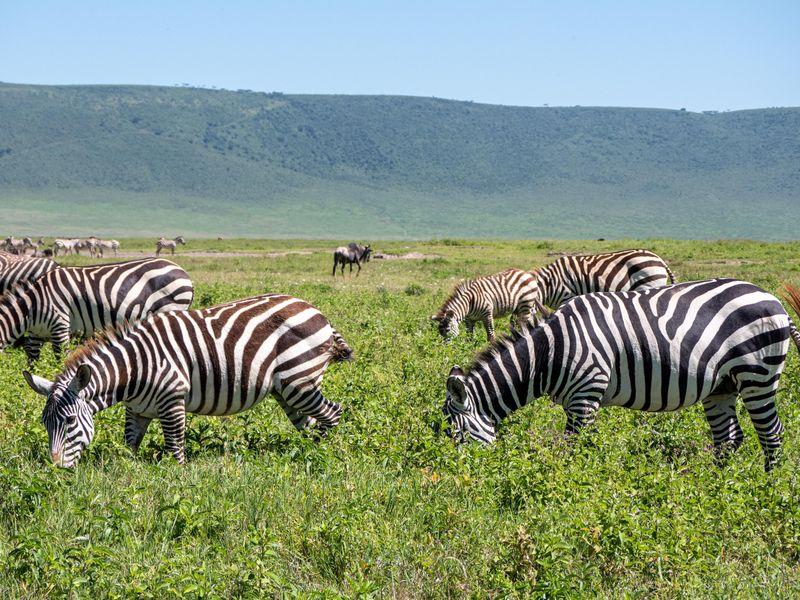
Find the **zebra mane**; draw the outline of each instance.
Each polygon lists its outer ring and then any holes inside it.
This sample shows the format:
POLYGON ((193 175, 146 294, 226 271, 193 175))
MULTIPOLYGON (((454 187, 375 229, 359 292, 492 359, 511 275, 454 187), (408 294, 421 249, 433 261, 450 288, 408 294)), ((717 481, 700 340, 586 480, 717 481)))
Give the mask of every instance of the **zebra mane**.
POLYGON ((95 354, 98 349, 107 347, 117 342, 129 332, 136 323, 126 320, 121 323, 108 326, 101 330, 97 331, 84 343, 73 351, 66 359, 63 368, 63 372, 68 372, 73 368, 77 368, 84 360, 95 354))
POLYGON ((440 318, 443 317, 448 307, 452 302, 456 298, 466 291, 473 280, 471 279, 466 279, 457 283, 438 311, 436 316, 440 318))
POLYGON ((513 346, 518 340, 527 335, 530 335, 535 327, 531 325, 524 325, 525 329, 521 331, 514 331, 499 337, 487 347, 477 354, 467 369, 468 374, 477 366, 500 353, 505 348, 513 346))

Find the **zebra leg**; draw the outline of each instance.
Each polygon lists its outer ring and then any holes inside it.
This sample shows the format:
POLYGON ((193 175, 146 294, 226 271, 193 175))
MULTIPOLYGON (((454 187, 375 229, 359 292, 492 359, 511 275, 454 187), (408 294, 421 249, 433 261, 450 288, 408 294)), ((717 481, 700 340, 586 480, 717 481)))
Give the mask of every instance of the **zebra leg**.
POLYGON ((743 441, 743 433, 736 414, 736 408, 737 394, 720 394, 707 397, 703 402, 703 406, 706 418, 711 430, 716 455, 719 460, 723 460, 740 447, 743 441))
POLYGON ((778 463, 784 428, 778 415, 775 405, 775 395, 779 380, 779 375, 775 375, 766 381, 751 380, 745 381, 738 381, 740 394, 756 431, 765 457, 765 470, 769 471, 778 463))
POLYGON ((484 317, 483 321, 487 336, 487 340, 492 344, 496 339, 492 313, 490 312, 484 317))
POLYGON ((356 260, 356 264, 358 268, 357 275, 357 276, 360 275, 361 268, 360 261, 356 260))
POLYGON ((316 382, 306 382, 305 386, 301 384, 292 388, 285 388, 280 392, 288 406, 300 415, 313 417, 321 435, 338 424, 342 411, 341 406, 324 398, 318 387, 316 382))
POLYGON ((69 322, 67 318, 66 323, 61 323, 52 329, 51 330, 51 341, 54 355, 58 359, 60 359, 62 354, 62 347, 69 345, 69 322))
POLYGON ((334 278, 335 276, 337 265, 337 259, 334 255, 334 259, 332 275, 334 278))
POLYGON ((152 419, 136 413, 126 406, 125 413, 125 441, 134 454, 137 452, 144 436, 152 419))
POLYGON ((281 395, 275 393, 274 395, 279 405, 283 410, 295 428, 301 432, 316 424, 316 419, 310 416, 301 414, 286 402, 281 395))
POLYGON ((467 332, 470 336, 474 336, 474 332, 475 322, 467 320, 466 319, 463 323, 467 332))
POLYGON ((183 396, 176 398, 174 397, 161 403, 158 410, 163 432, 165 444, 165 449, 171 453, 179 464, 185 463, 185 404, 183 396))
MULTIPOLYGON (((24 338, 23 347, 27 357, 29 365, 31 365, 39 359, 42 346, 45 340, 29 336, 24 338)), ((55 344, 54 349, 55 351, 55 344)))
POLYGON ((592 425, 595 421, 597 412, 600 405, 600 395, 595 393, 585 394, 578 393, 572 396, 564 406, 564 410, 566 414, 567 418, 565 429, 565 436, 570 436, 578 433, 583 429, 592 425))

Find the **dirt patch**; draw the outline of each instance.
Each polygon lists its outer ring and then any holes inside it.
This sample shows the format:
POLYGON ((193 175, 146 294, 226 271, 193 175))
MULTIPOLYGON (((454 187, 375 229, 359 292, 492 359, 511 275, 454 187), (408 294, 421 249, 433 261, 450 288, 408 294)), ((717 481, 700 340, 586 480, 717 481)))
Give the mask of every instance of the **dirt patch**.
MULTIPOLYGON (((179 251, 173 256, 180 257, 213 258, 233 258, 242 257, 265 258, 273 258, 291 255, 309 255, 314 253, 312 251, 303 250, 299 251, 271 252, 236 252, 214 251, 179 251)), ((151 251, 140 251, 138 252, 119 252, 116 258, 139 258, 155 256, 155 253, 151 251)), ((170 258, 172 255, 168 253, 161 253, 161 257, 170 258)), ((107 253, 105 258, 113 258, 113 253, 107 253)))
POLYGON ((415 252, 411 252, 400 255, 394 254, 375 253, 372 258, 376 259, 393 260, 417 260, 441 258, 441 255, 435 254, 426 254, 415 252))

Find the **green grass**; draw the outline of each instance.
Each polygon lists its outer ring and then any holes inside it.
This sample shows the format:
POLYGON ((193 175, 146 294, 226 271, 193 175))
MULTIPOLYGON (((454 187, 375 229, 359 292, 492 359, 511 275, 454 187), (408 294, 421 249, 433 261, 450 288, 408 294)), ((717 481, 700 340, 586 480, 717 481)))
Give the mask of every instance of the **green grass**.
MULTIPOLYGON (((268 399, 252 411, 230 418, 190 417, 187 437, 188 465, 157 459, 163 439, 154 425, 136 458, 123 446, 123 410, 112 408, 96 418, 96 438, 76 470, 58 470, 49 464, 46 433, 39 420, 43 401, 27 388, 19 372, 26 366, 22 350, 0 354, 0 597, 251 597, 262 595, 437 597, 489 596, 788 597, 800 595, 800 361, 792 350, 779 397, 779 410, 787 430, 783 464, 765 475, 761 451, 746 414, 740 415, 747 441, 726 466, 715 467, 703 412, 698 406, 675 414, 651 415, 623 409, 602 409, 596 429, 569 447, 562 442, 563 412, 543 399, 503 423, 496 445, 456 447, 430 430, 439 417, 447 373, 454 362, 465 366, 484 343, 483 330, 444 345, 427 319, 457 279, 511 266, 534 267, 550 261, 550 251, 597 251, 645 245, 667 258, 679 279, 738 276, 776 292, 781 281, 800 283, 800 245, 730 241, 714 243, 630 240, 620 243, 468 241, 375 243, 378 251, 432 254, 427 260, 372 260, 357 278, 330 278, 332 242, 247 240, 191 241, 175 258, 194 278, 200 307, 267 291, 292 293, 317 305, 356 351, 356 360, 330 367, 323 385, 326 395, 346 407, 341 425, 319 444, 296 433, 274 401, 268 399), (254 251, 306 250, 312 253, 273 257, 191 258, 187 250, 254 251)), ((59 369, 48 350, 36 372, 51 377, 59 369)), ((151 249, 151 240, 123 240, 123 248, 151 249)))
POLYGON ((308 237, 369 236, 382 239, 430 238, 434 236, 587 239, 639 236, 682 238, 739 237, 792 240, 800 213, 797 190, 800 186, 800 108, 773 108, 714 114, 642 108, 596 107, 508 107, 421 97, 293 95, 149 86, 37 86, 0 83, 0 197, 5 235, 161 235, 178 224, 184 234, 196 236, 308 237))

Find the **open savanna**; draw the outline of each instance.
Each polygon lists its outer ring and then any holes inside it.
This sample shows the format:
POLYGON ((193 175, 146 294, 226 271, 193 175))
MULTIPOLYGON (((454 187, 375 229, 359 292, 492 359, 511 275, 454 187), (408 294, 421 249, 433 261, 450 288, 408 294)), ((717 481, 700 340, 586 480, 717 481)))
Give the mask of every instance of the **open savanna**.
MULTIPOLYGON (((266 292, 282 292, 302 297, 320 308, 355 350, 355 361, 330 366, 323 392, 346 408, 340 426, 319 443, 296 433, 276 403, 268 399, 252 411, 231 418, 189 417, 186 466, 158 457, 163 438, 155 423, 136 457, 123 444, 123 410, 116 406, 96 418, 96 438, 75 470, 59 470, 50 464, 45 430, 39 421, 43 403, 22 381, 25 358, 21 349, 0 353, 0 597, 244 597, 285 595, 420 597, 506 596, 789 597, 800 595, 800 375, 798 355, 792 347, 779 398, 779 411, 787 430, 782 465, 765 475, 762 454, 746 413, 740 415, 747 441, 724 467, 714 463, 707 426, 700 406, 672 414, 651 415, 623 409, 602 409, 595 429, 570 446, 560 438, 565 419, 561 409, 542 399, 505 421, 493 447, 456 446, 430 428, 440 419, 446 375, 453 364, 467 365, 486 340, 482 329, 444 345, 428 318, 457 280, 510 267, 535 268, 555 259, 548 252, 591 252, 644 246, 664 256, 680 280, 728 276, 746 279, 777 293, 783 280, 800 285, 800 243, 645 241, 594 242, 504 241, 372 242, 377 251, 400 255, 414 251, 428 258, 370 261, 359 277, 331 278, 331 241, 191 240, 174 256, 196 283, 196 308, 266 292)), ((121 240, 125 253, 152 252, 153 240, 121 240)), ((54 377, 59 367, 48 349, 35 371, 54 377)), ((88 257, 70 258, 64 263, 89 264, 88 257)))

